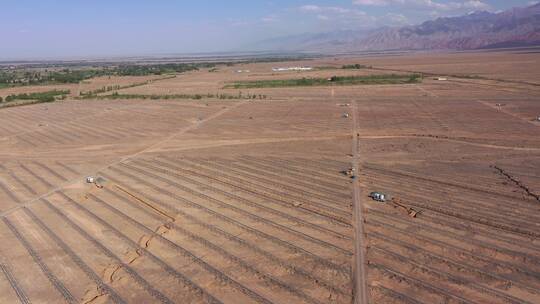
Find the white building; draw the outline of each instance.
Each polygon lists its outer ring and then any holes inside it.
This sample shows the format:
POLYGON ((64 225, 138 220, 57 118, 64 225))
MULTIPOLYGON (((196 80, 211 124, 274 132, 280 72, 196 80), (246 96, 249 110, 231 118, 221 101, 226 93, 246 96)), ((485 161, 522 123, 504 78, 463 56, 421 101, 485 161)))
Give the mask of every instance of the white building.
POLYGON ((271 69, 275 72, 292 71, 309 71, 314 69, 311 67, 280 67, 278 68, 273 68, 271 69))

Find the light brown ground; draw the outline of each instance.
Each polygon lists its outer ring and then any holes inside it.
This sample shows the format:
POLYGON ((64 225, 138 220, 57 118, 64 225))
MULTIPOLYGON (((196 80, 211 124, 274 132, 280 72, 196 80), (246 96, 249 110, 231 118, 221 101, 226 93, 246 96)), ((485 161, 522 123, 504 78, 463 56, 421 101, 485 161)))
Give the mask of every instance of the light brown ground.
MULTIPOLYGON (((537 86, 499 81, 480 85, 474 80, 439 82, 429 79, 419 85, 260 89, 249 93, 268 94, 267 101, 137 101, 70 101, 0 110, 0 243, 0 303, 114 302, 237 303, 351 303, 354 277, 364 275, 370 303, 535 303, 539 302, 540 203, 534 196, 540 193, 540 125, 532 120, 540 111, 537 86), (339 172, 350 168, 352 136, 358 137, 360 197, 364 238, 353 235, 352 180, 339 172), (404 209, 368 200, 368 192, 384 191, 407 207, 421 212, 415 219, 408 216, 404 209), (366 273, 356 272, 354 239, 364 239, 366 273), (83 182, 87 175, 98 175, 106 179, 102 189, 83 182), (357 120, 357 134, 353 134, 352 118, 357 120), (341 104, 356 104, 356 110, 341 104)), ((397 68, 419 65, 416 55, 409 57, 323 59, 313 63, 256 64, 221 69, 216 73, 200 71, 126 90, 131 93, 156 94, 213 93, 229 80, 335 74, 332 70, 272 75, 271 66, 390 62, 397 68), (234 73, 238 69, 250 69, 254 75, 234 73)), ((487 69, 494 57, 511 62, 530 61, 532 54, 486 54, 427 55, 434 72, 446 62, 471 61, 487 69)), ((501 75, 511 75, 513 70, 503 70, 501 75)))
POLYGON ((116 86, 124 87, 142 84, 163 78, 166 76, 152 76, 103 76, 83 81, 79 84, 67 84, 45 85, 19 86, 21 87, 4 88, 0 90, 0 97, 4 98, 9 95, 14 95, 24 93, 36 93, 57 90, 70 90, 70 96, 79 96, 80 91, 87 92, 102 89, 103 87, 116 86))

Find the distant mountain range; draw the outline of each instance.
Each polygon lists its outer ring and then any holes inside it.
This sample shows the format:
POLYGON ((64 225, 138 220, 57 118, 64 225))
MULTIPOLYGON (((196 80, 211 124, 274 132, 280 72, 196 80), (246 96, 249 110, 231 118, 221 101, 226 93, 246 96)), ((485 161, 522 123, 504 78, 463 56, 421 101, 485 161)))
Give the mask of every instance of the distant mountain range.
POLYGON ((262 41, 256 44, 256 50, 289 51, 312 51, 319 52, 340 51, 344 52, 394 50, 468 50, 486 48, 493 48, 540 45, 540 3, 524 8, 516 8, 497 13, 493 13, 484 11, 472 13, 464 16, 440 18, 417 25, 398 28, 384 28, 367 31, 337 31, 325 33, 297 35, 262 41))

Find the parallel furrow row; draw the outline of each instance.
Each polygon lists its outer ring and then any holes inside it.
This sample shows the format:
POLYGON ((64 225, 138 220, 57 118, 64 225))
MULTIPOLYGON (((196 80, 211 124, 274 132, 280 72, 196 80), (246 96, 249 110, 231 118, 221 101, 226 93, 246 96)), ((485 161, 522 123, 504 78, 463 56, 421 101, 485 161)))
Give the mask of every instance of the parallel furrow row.
MULTIPOLYGON (((368 173, 364 175, 368 181, 391 185, 403 185, 397 189, 399 189, 409 193, 408 189, 417 189, 415 193, 432 194, 431 199, 438 199, 437 202, 441 202, 441 198, 437 196, 441 189, 444 189, 446 196, 454 202, 462 205, 469 206, 471 201, 474 201, 475 211, 477 207, 482 211, 490 211, 495 207, 499 210, 510 213, 514 216, 521 216, 525 214, 530 216, 531 211, 536 211, 540 210, 538 206, 531 205, 521 199, 515 198, 509 202, 508 198, 502 197, 492 197, 486 202, 486 195, 477 192, 464 192, 463 189, 459 189, 450 187, 435 187, 428 185, 424 182, 407 179, 407 185, 402 184, 403 178, 392 178, 384 177, 379 174, 374 174, 368 173), (467 201, 463 201, 462 197, 466 193, 467 201)), ((448 199, 443 202, 446 203, 448 199)))
MULTIPOLYGON (((162 303, 174 303, 160 292, 153 287, 139 274, 130 266, 124 262, 109 249, 98 241, 65 214, 47 200, 43 200, 44 204, 67 223, 71 227, 75 230, 85 239, 91 243, 109 258, 112 260, 129 274, 134 281, 155 298, 162 303)), ((57 192, 67 200, 70 199, 61 192, 57 192)), ((143 248, 135 244, 131 244, 139 249, 143 252, 143 248)))
POLYGON ((423 181, 437 184, 441 184, 445 186, 454 187, 460 189, 466 189, 474 192, 478 192, 493 195, 499 197, 503 196, 512 199, 522 199, 521 197, 495 191, 487 189, 479 188, 468 185, 461 184, 456 182, 452 182, 444 181, 432 178, 429 178, 412 173, 408 172, 401 172, 377 167, 373 165, 364 165, 363 168, 377 172, 380 172, 386 175, 397 176, 408 178, 412 178, 423 181))
MULTIPOLYGON (((427 236, 416 234, 413 236, 408 236, 410 233, 405 230, 383 222, 373 219, 371 216, 367 223, 370 228, 369 232, 373 231, 372 229, 376 228, 388 230, 401 235, 405 235, 412 240, 409 242, 418 244, 422 243, 433 246, 441 250, 445 250, 453 252, 468 259, 479 262, 483 265, 490 265, 491 269, 504 269, 514 273, 518 273, 522 275, 536 280, 540 279, 540 273, 531 270, 521 265, 499 260, 500 259, 495 260, 491 257, 480 254, 476 251, 471 250, 455 244, 433 239, 427 236)), ((462 238, 455 237, 454 239, 458 240, 467 244, 468 242, 462 238)), ((383 218, 383 221, 388 220, 383 218)))
MULTIPOLYGON (((524 235, 536 238, 540 236, 540 232, 535 231, 526 222, 537 222, 530 218, 525 214, 518 216, 509 212, 508 216, 502 217, 499 213, 493 212, 489 209, 475 208, 467 208, 469 204, 465 203, 440 201, 436 198, 430 199, 430 203, 423 203, 413 198, 408 200, 412 193, 418 190, 421 194, 422 189, 415 187, 407 192, 403 183, 383 181, 376 184, 391 184, 395 186, 401 186, 400 190, 406 194, 402 194, 398 197, 403 199, 403 204, 438 213, 464 220, 510 232, 524 235), (465 208, 461 207, 465 204, 465 208)), ((421 199, 425 199, 426 194, 420 195, 417 196, 421 199)))
POLYGON ((48 188, 53 188, 54 186, 42 177, 34 172, 35 171, 30 170, 27 166, 23 164, 19 164, 20 167, 29 174, 44 185, 48 188))
MULTIPOLYGON (((181 195, 176 194, 150 183, 145 179, 139 177, 116 168, 108 168, 111 170, 121 175, 132 179, 152 189, 158 193, 165 195, 175 200, 176 202, 184 204, 190 207, 198 209, 235 226, 249 233, 267 240, 274 243, 279 246, 287 248, 292 251, 306 255, 310 259, 314 260, 315 262, 346 274, 350 274, 350 268, 339 265, 320 257, 317 255, 309 251, 274 236, 253 228, 227 216, 213 210, 203 205, 187 200, 181 195)), ((157 176, 147 175, 148 176, 174 186, 177 186, 169 180, 157 176)), ((114 179, 107 175, 100 173, 113 181, 114 179)), ((226 209, 228 206, 217 203, 226 209)), ((198 193, 188 190, 195 195, 198 193)))
POLYGON ((29 304, 31 303, 26 293, 20 286, 18 282, 7 265, 0 263, 0 269, 8 281, 10 285, 16 294, 21 304, 29 304))
MULTIPOLYGON (((73 250, 57 235, 46 225, 31 211, 27 208, 23 208, 24 212, 52 239, 55 241, 55 242, 70 258, 85 274, 86 276, 96 284, 99 290, 109 295, 112 301, 117 304, 122 304, 126 303, 116 292, 112 287, 107 284, 103 282, 99 275, 94 272, 73 250)), ((42 202, 46 202, 43 199, 42 202)))
MULTIPOLYGON (((228 283, 233 287, 244 293, 260 303, 272 303, 263 297, 212 266, 203 260, 197 257, 191 252, 148 228, 127 215, 114 208, 110 209, 116 214, 142 230, 147 234, 164 243, 168 246, 193 260, 194 262, 199 264, 206 270, 217 276, 223 281, 228 283)), ((171 222, 169 226, 174 227, 176 231, 180 233, 225 257, 254 275, 263 278, 266 282, 295 295, 311 303, 320 303, 303 292, 269 275, 258 270, 253 266, 223 249, 219 246, 214 244, 207 240, 171 222)), ((90 198, 103 204, 107 204, 106 202, 92 195, 89 195, 90 198)), ((85 209, 89 212, 84 206, 78 206, 82 209, 85 209)), ((113 227, 109 225, 107 227, 113 227)))
POLYGON ((316 185, 309 185, 303 184, 294 179, 290 179, 266 171, 253 169, 237 162, 234 166, 227 165, 222 162, 218 165, 226 171, 234 172, 248 177, 252 180, 263 182, 263 184, 272 185, 279 190, 284 189, 294 193, 304 194, 309 197, 317 198, 320 200, 331 203, 338 198, 343 201, 350 199, 350 194, 339 193, 322 189, 316 185), (303 189, 302 188, 310 189, 310 191, 303 189))
POLYGON ((65 182, 65 181, 69 180, 67 178, 61 175, 52 169, 48 166, 42 163, 36 162, 32 162, 35 164, 39 167, 43 169, 50 174, 54 176, 58 179, 65 182))
POLYGON ((42 258, 33 248, 30 243, 5 216, 1 219, 11 231, 16 238, 25 248, 34 261, 39 267, 44 275, 48 278, 49 281, 54 287, 61 295, 67 303, 76 303, 76 300, 66 287, 62 283, 51 271, 47 265, 44 262, 42 258))
MULTIPOLYGON (((184 212, 179 209, 175 209, 175 212, 192 223, 200 227, 218 235, 250 250, 266 258, 281 267, 285 268, 288 272, 296 274, 319 284, 323 286, 332 292, 338 293, 345 296, 350 296, 350 292, 347 291, 335 286, 332 282, 327 281, 321 277, 308 272, 290 263, 285 259, 280 258, 269 252, 264 250, 257 246, 216 226, 200 220, 184 212)), ((148 211, 147 209, 123 196, 106 188, 104 188, 107 193, 124 202, 144 213, 148 216, 161 221, 163 218, 158 215, 157 213, 148 211)), ((143 197, 162 206, 166 206, 169 205, 147 194, 144 195, 130 188, 130 193, 135 194, 139 197, 143 197)), ((105 202, 104 207, 115 212, 114 210, 118 210, 105 202)), ((174 230, 178 227, 173 223, 168 223, 174 230)), ((128 186, 122 185, 123 189, 128 186)))
MULTIPOLYGON (((298 204, 299 199, 292 200, 292 202, 283 201, 288 198, 288 196, 276 194, 274 190, 263 185, 251 183, 247 179, 243 178, 241 183, 245 188, 249 188, 249 192, 269 196, 277 196, 276 200, 282 201, 290 206, 293 206, 306 209, 310 211, 327 217, 332 220, 340 222, 346 225, 350 225, 350 211, 343 210, 324 204, 303 199, 300 199, 302 203, 298 204)), ((213 180, 220 180, 222 183, 224 178, 228 178, 229 180, 240 179, 237 175, 232 176, 229 174, 223 173, 221 178, 217 176, 213 176, 206 174, 200 173, 196 166, 202 166, 199 164, 190 164, 183 162, 183 167, 179 167, 176 163, 175 170, 186 172, 188 174, 201 176, 213 180), (193 169, 189 170, 184 167, 190 165, 193 169)))
MULTIPOLYGON (((313 237, 304 233, 267 219, 237 207, 217 200, 211 197, 198 192, 197 196, 221 204, 225 204, 230 209, 243 214, 259 222, 263 222, 275 228, 283 231, 289 234, 295 235, 299 237, 324 247, 330 248, 343 254, 350 256, 353 254, 348 250, 322 240, 313 237)), ((181 175, 172 172, 166 169, 146 164, 135 163, 138 164, 148 169, 173 177, 184 180, 196 185, 204 186, 206 185, 181 175)), ((228 196, 227 192, 221 191, 222 194, 226 194, 228 196)), ((129 167, 129 165, 125 165, 132 169, 137 167, 129 167)), ((238 198, 233 196, 234 200, 238 198)), ((194 190, 188 190, 191 192, 194 190)))
MULTIPOLYGON (((350 211, 345 208, 343 203, 337 203, 332 199, 329 198, 319 199, 325 203, 315 202, 302 197, 305 192, 307 197, 317 197, 317 195, 312 193, 291 187, 284 186, 272 180, 266 179, 258 175, 242 172, 238 170, 228 168, 221 171, 221 174, 227 174, 226 171, 229 171, 235 173, 234 177, 241 178, 243 184, 249 185, 251 189, 264 189, 281 197, 285 196, 290 197, 297 201, 308 204, 312 204, 324 209, 328 209, 348 215, 350 215, 350 211), (286 192, 280 189, 286 189, 289 191, 286 192), (253 180, 259 183, 249 182, 253 180)), ((204 163, 203 165, 210 166, 214 164, 214 167, 223 168, 223 166, 212 163, 204 163)), ((183 160, 177 160, 177 163, 180 162, 185 165, 188 164, 183 160)), ((193 161, 191 166, 201 166, 201 164, 193 163, 193 161)))
POLYGON ((398 281, 400 284, 404 284, 408 285, 410 289, 415 290, 417 294, 421 292, 426 292, 438 296, 438 301, 430 303, 448 303, 452 300, 452 303, 467 304, 476 304, 468 300, 460 295, 456 295, 434 285, 429 282, 422 281, 405 274, 392 269, 380 264, 369 262, 368 266, 371 271, 376 271, 382 274, 383 276, 388 277, 392 280, 398 281))
POLYGON ((0 165, 0 169, 8 173, 11 178, 23 187, 30 193, 34 195, 38 195, 37 194, 34 189, 20 179, 15 173, 10 170, 9 170, 1 164, 0 165))
MULTIPOLYGON (((415 272, 420 272, 430 278, 429 282, 437 282, 438 285, 451 285, 461 289, 461 294, 465 295, 467 289, 469 289, 505 302, 505 303, 518 304, 533 304, 531 303, 503 293, 499 291, 486 287, 471 280, 461 277, 457 277, 451 274, 437 270, 425 265, 418 263, 411 259, 398 254, 376 246, 371 246, 370 249, 371 253, 377 252, 378 258, 384 257, 385 262, 388 263, 392 260, 403 266, 408 265, 412 267, 415 272)), ((449 290, 448 286, 444 287, 449 290)), ((458 293, 457 289, 454 293, 458 293)))
MULTIPOLYGON (((241 169, 248 172, 260 174, 269 178, 273 178, 291 184, 325 194, 332 198, 333 197, 340 197, 345 198, 351 195, 347 192, 347 188, 343 186, 337 187, 333 187, 321 181, 314 182, 313 180, 308 178, 308 176, 296 174, 292 174, 285 169, 275 166, 269 166, 264 163, 264 160, 259 160, 256 162, 248 159, 241 162, 236 162, 234 167, 241 169), (279 174, 275 173, 277 170, 279 174), (286 175, 292 175, 290 177, 286 175)), ((223 165, 230 164, 229 162, 219 162, 223 165)))
MULTIPOLYGON (((332 234, 340 238, 349 239, 351 238, 348 236, 323 227, 292 216, 285 213, 268 207, 248 200, 229 192, 207 185, 206 187, 216 192, 238 201, 242 202, 254 207, 288 219, 298 223, 300 225, 309 226, 309 227, 323 232, 332 234)), ((273 199, 265 195, 262 195, 257 192, 253 191, 255 189, 246 189, 236 183, 233 184, 234 177, 228 178, 223 174, 222 178, 219 179, 212 177, 218 175, 207 175, 199 174, 198 172, 188 171, 176 165, 168 164, 155 160, 151 162, 167 168, 172 168, 178 171, 186 172, 195 175, 204 177, 224 186, 233 188, 233 189, 259 197, 265 200, 270 200, 282 206, 290 208, 293 207, 288 203, 273 199)), ((304 212, 310 215, 313 214, 309 212, 304 212)), ((202 185, 199 182, 198 185, 202 185)), ((303 210, 305 209, 297 208, 303 210)))
POLYGON ((477 267, 465 262, 460 261, 434 253, 421 247, 372 231, 367 235, 377 241, 378 246, 382 246, 389 247, 389 250, 398 251, 403 251, 414 256, 416 258, 421 257, 421 260, 425 260, 424 265, 440 265, 445 268, 449 269, 460 274, 472 278, 481 279, 489 282, 496 286, 503 286, 503 289, 507 289, 511 287, 519 289, 519 293, 527 293, 535 295, 540 295, 540 291, 533 286, 522 284, 516 281, 512 278, 508 278, 503 275, 499 275, 477 267))

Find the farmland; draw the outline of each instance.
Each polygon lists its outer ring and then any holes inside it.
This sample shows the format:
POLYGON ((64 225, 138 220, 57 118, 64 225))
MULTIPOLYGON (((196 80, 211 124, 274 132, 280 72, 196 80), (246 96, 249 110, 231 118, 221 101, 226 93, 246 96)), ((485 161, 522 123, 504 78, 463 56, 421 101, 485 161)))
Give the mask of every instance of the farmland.
POLYGON ((264 80, 254 81, 236 82, 225 87, 226 88, 244 89, 257 88, 268 88, 291 87, 321 86, 338 85, 363 85, 390 84, 399 84, 416 83, 420 82, 421 75, 406 75, 385 74, 381 75, 357 76, 333 76, 329 78, 306 78, 282 80, 264 80))
POLYGON ((351 303, 354 298, 367 298, 370 303, 538 303, 540 299, 540 122, 534 120, 540 115, 538 54, 503 51, 484 54, 470 53, 419 55, 342 57, 286 62, 250 62, 189 70, 175 75, 99 76, 77 84, 32 85, 0 89, 0 96, 71 90, 65 100, 0 109, 0 303, 351 303), (231 83, 246 84, 338 77, 353 79, 387 78, 407 79, 411 73, 430 73, 420 82, 362 83, 334 86, 226 86, 231 83), (325 66, 311 71, 275 73, 273 66, 325 66), (384 192, 391 198, 382 204, 367 197, 374 190, 384 192), (85 183, 86 176, 101 177, 96 184, 85 183), (355 179, 343 173, 355 167, 355 179), (436 81, 433 75, 448 77, 447 81, 436 81), (460 72, 479 77, 454 77, 460 72), (493 57, 501 62, 496 68, 492 63, 493 57), (527 70, 527 77, 515 73, 527 70))

